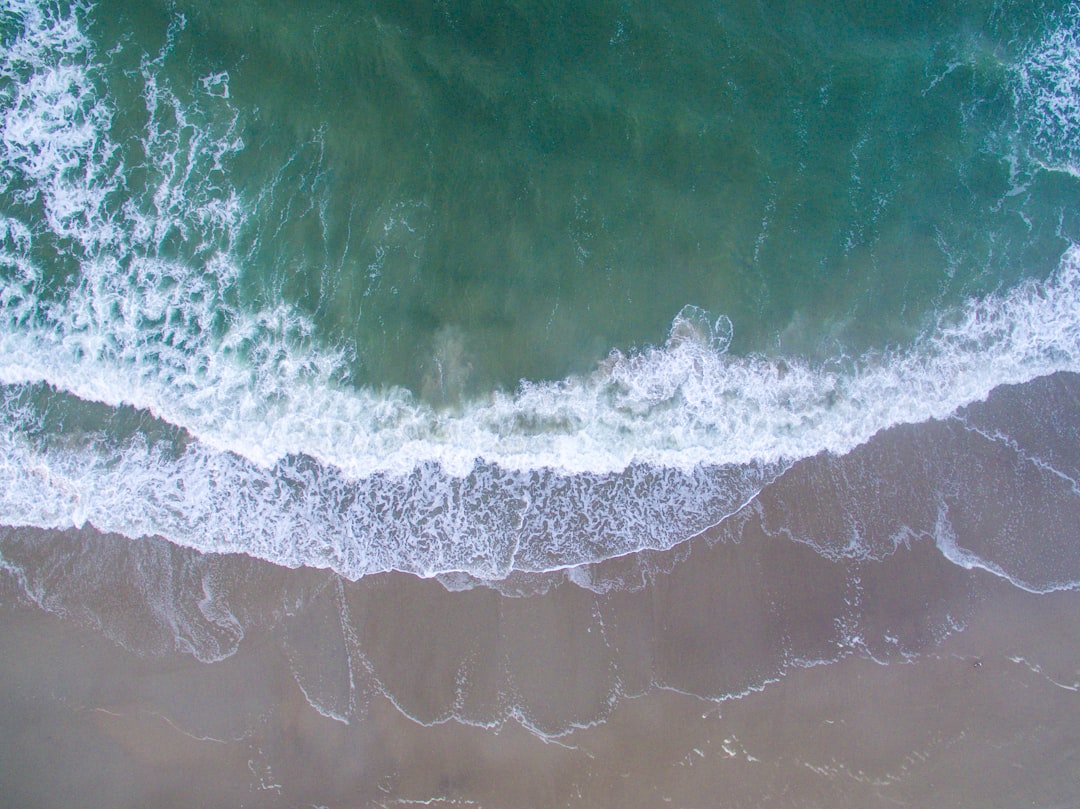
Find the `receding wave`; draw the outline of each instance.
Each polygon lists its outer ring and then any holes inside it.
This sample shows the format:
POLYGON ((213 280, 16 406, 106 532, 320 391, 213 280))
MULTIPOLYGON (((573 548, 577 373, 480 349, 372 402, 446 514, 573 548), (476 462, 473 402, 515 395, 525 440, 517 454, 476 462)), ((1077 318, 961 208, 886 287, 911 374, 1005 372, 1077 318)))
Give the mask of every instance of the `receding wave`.
MULTIPOLYGON (((689 304, 676 315, 664 345, 611 354, 591 374, 553 382, 531 382, 447 409, 434 408, 403 391, 359 388, 346 383, 349 349, 322 345, 311 321, 282 302, 257 310, 243 304, 238 289, 245 257, 237 238, 246 203, 229 185, 228 158, 244 148, 229 101, 227 73, 208 75, 196 100, 181 100, 162 75, 163 54, 139 63, 146 117, 137 148, 113 140, 109 88, 94 66, 98 55, 79 27, 82 5, 67 12, 18 0, 7 4, 17 29, 0 62, 2 125, 0 191, 11 204, 0 214, 2 445, 0 520, 8 525, 56 528, 85 524, 131 537, 157 535, 200 550, 241 551, 287 565, 329 567, 353 578, 389 568, 431 575, 455 571, 496 579, 516 570, 553 570, 648 548, 667 548, 731 515, 794 462, 825 452, 843 455, 890 426, 943 418, 1001 386, 1080 367, 1080 247, 1065 248, 1057 271, 1045 282, 1029 281, 943 313, 911 345, 825 362, 728 354, 732 323, 689 304), (184 434, 179 445, 139 432, 121 439, 94 428, 43 438, 37 394, 136 409, 184 434), (147 180, 138 190, 124 180, 136 170, 147 180)), ((1036 160, 1067 162, 1071 131, 1063 129, 1076 88, 1048 55, 1073 45, 1074 16, 1058 33, 1031 51, 1016 87, 1027 121, 1050 121, 1032 136, 1036 160)))

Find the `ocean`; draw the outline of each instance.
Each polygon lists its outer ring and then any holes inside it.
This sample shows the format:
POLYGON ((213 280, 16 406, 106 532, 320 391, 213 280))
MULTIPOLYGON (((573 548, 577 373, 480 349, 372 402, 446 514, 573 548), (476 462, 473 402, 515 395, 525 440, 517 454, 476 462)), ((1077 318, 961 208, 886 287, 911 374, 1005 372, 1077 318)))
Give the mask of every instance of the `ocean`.
MULTIPOLYGON (((330 577, 335 631, 364 653, 372 686, 425 729, 454 719, 476 729, 519 725, 549 741, 608 721, 625 698, 660 691, 725 702, 843 659, 911 662, 955 634, 993 591, 1051 600, 1080 586, 1080 5, 1064 2, 666 2, 207 0, 0 0, 0 526, 0 575, 19 600, 95 628, 136 655, 182 653, 206 664, 234 656, 253 627, 288 623, 308 596, 254 597, 276 573, 220 573, 218 564, 330 577), (616 600, 675 586, 676 569, 694 555, 776 547, 785 572, 822 570, 812 593, 784 605, 799 577, 744 594, 738 626, 775 625, 821 610, 816 630, 769 633, 768 653, 734 651, 697 673, 658 665, 608 681, 594 706, 543 687, 527 698, 527 666, 479 707, 461 695, 485 678, 458 660, 458 697, 426 712, 391 685, 407 675, 378 673, 378 650, 348 593, 419 576, 427 598, 497 598, 505 611, 560 592, 616 600), (872 609, 863 583, 911 553, 911 571, 879 576, 898 591, 872 609), (957 596, 882 616, 932 579, 957 596)), ((307 703, 336 721, 360 715, 354 669, 343 697, 289 654, 307 703)), ((671 598, 689 644, 704 643, 718 609, 704 579, 671 598)), ((536 626, 482 620, 473 630, 511 633, 505 649, 477 653, 517 661, 536 626)), ((627 649, 613 634, 605 644, 624 666, 627 649)), ((327 631, 309 612, 311 638, 327 631)))

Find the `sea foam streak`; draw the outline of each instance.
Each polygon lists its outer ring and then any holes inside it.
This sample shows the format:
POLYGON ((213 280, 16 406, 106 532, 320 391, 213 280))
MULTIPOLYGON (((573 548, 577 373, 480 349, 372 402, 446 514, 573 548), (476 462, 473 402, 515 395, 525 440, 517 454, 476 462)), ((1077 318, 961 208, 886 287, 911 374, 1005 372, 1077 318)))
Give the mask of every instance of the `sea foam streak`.
POLYGON ((1014 86, 1014 103, 1027 138, 1032 157, 1047 169, 1064 171, 1080 178, 1080 5, 1072 3, 1064 12, 1060 22, 1049 35, 1028 50, 1016 71, 1017 79, 1014 86))
MULTIPOLYGON (((523 386, 450 411, 435 410, 401 392, 358 390, 342 384, 345 354, 318 344, 311 322, 284 304, 253 313, 238 303, 237 284, 245 258, 235 246, 245 203, 228 187, 228 157, 243 147, 221 73, 208 78, 199 104, 183 104, 160 75, 165 53, 140 63, 147 117, 136 164, 111 133, 113 115, 92 45, 78 29, 84 6, 68 14, 24 0, 8 0, 5 13, 21 25, 0 62, 0 192, 13 202, 0 217, 3 319, 0 330, 2 522, 56 528, 85 523, 133 537, 157 534, 201 550, 241 551, 289 565, 329 566, 352 577, 385 569, 501 576, 514 569, 549 570, 646 548, 667 548, 730 514, 793 461, 822 452, 845 453, 888 426, 944 417, 997 387, 1061 370, 1080 370, 1080 248, 1066 250, 1056 274, 1044 284, 1029 282, 947 314, 909 348, 821 365, 726 354, 730 324, 689 306, 676 316, 666 345, 609 357, 591 376, 523 386), (61 446, 30 440, 38 416, 26 402, 26 387, 43 383, 85 401, 135 406, 187 431, 194 439, 178 456, 141 437, 119 442, 101 433, 61 446), (78 267, 74 279, 57 290, 41 260, 51 249, 78 267), (123 182, 135 167, 149 178, 141 190, 123 182)), ((1040 120, 1055 120, 1069 83, 1052 75, 1053 93, 1029 94, 1040 120)), ((1050 140, 1072 134, 1048 124, 1038 136, 1050 140)), ((1032 50, 1034 64, 1054 47, 1054 38, 1032 50)), ((1040 74, 1022 69, 1019 94, 1040 74)), ((1070 16, 1062 48, 1074 41, 1070 16)))

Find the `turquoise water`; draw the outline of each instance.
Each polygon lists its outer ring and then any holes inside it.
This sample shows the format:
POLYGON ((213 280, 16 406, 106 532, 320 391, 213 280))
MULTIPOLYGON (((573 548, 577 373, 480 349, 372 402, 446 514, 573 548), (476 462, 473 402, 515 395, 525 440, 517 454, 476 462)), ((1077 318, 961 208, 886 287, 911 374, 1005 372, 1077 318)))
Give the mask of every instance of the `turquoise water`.
POLYGON ((549 569, 647 547, 668 547, 723 518, 793 461, 828 450, 842 455, 885 427, 943 417, 1001 385, 1080 366, 1080 8, 1068 3, 526 3, 106 2, 90 5, 4 0, 0 14, 2 145, 0 171, 3 439, 9 480, 0 518, 10 525, 92 525, 134 537, 155 534, 205 550, 241 550, 287 564, 329 566, 354 577, 385 568, 500 576, 513 569, 549 569))
MULTIPOLYGON (((732 320, 734 350, 824 356, 911 341, 938 308, 1054 269, 1073 231, 1056 223, 1073 198, 1051 180, 1009 195, 1028 179, 1018 135, 1014 65, 1024 40, 1046 31, 1050 9, 985 4, 878 6, 719 4, 548 4, 180 3, 151 11, 141 3, 97 6, 89 29, 99 52, 124 43, 102 72, 105 82, 126 84, 133 120, 113 119, 117 142, 132 145, 144 136, 145 111, 137 98, 145 79, 120 79, 148 57, 162 55, 153 72, 210 138, 242 140, 220 177, 241 204, 232 250, 241 265, 236 293, 248 309, 283 300, 312 320, 320 342, 349 348, 353 384, 403 386, 437 404, 592 369, 610 350, 661 344, 676 314, 689 303, 732 320)), ((210 155, 195 154, 195 169, 209 173, 210 155)), ((193 239, 176 236, 181 256, 193 239)))

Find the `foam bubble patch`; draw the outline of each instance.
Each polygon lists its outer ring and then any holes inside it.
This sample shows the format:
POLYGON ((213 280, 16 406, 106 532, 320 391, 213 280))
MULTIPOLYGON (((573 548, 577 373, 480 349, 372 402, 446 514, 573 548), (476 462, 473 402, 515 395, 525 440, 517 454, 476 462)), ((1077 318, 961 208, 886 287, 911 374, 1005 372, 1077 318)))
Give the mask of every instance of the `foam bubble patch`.
POLYGON ((1032 156, 1047 169, 1063 171, 1080 178, 1080 6, 1073 3, 1055 18, 1048 34, 1024 53, 1015 71, 1014 103, 1021 122, 1022 130, 1029 139, 1032 156))

